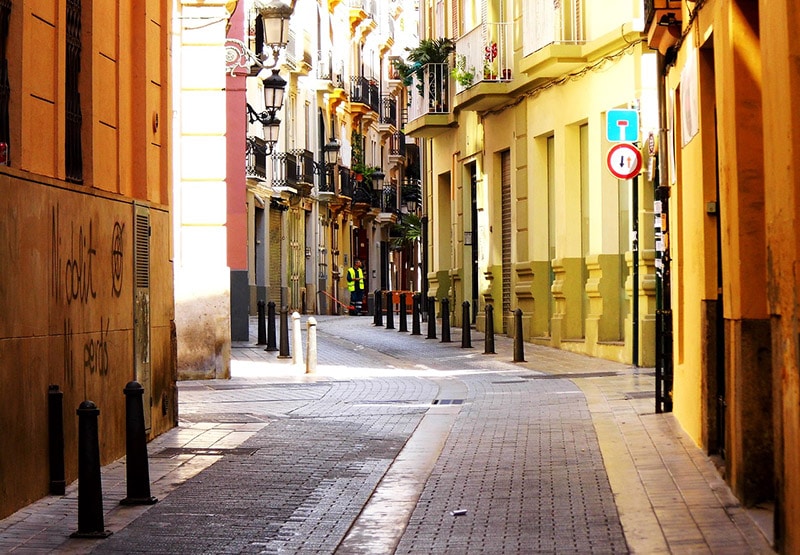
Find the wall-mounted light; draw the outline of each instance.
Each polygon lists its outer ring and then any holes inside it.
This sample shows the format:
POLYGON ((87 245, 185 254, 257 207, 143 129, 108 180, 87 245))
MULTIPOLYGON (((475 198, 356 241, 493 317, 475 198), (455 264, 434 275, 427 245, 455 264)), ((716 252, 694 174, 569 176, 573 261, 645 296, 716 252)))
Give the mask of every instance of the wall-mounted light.
POLYGON ((254 7, 261 17, 263 28, 264 47, 258 58, 264 68, 272 68, 277 65, 281 49, 285 48, 289 40, 289 21, 294 9, 294 1, 291 5, 281 0, 255 0, 254 7), (268 47, 271 51, 267 51, 268 47))

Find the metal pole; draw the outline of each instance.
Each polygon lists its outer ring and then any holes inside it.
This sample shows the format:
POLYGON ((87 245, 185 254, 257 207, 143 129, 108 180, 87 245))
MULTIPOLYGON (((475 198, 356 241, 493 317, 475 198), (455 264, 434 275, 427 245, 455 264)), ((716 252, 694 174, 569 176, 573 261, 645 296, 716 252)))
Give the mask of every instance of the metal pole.
POLYGON ((416 293, 412 295, 412 330, 411 335, 421 335, 420 318, 420 311, 421 293, 416 293))
POLYGON ((387 301, 385 303, 386 307, 385 311, 386 315, 386 329, 395 329, 394 323, 393 306, 393 295, 392 291, 387 291, 385 296, 387 301))
POLYGON ((513 362, 525 362, 524 353, 523 335, 522 316, 522 310, 518 308, 514 311, 515 327, 515 332, 513 346, 514 353, 513 354, 513 362))
POLYGON ((130 381, 123 390, 126 400, 126 474, 127 496, 120 503, 124 505, 147 505, 154 504, 158 501, 156 497, 151 496, 150 487, 146 432, 143 403, 144 387, 136 381, 130 381))
POLYGON ((485 337, 485 347, 484 354, 495 354, 494 328, 493 319, 493 306, 490 304, 486 304, 485 309, 486 328, 485 337))
POLYGON ((376 289, 374 293, 374 322, 373 322, 375 326, 383 326, 382 305, 382 293, 380 289, 376 289))
POLYGON ((407 319, 407 310, 406 305, 407 293, 402 291, 399 295, 399 332, 408 332, 407 319))
POLYGON ((284 359, 285 358, 290 358, 290 353, 288 333, 288 306, 282 306, 280 313, 280 346, 278 358, 284 359))
POLYGON ((78 445, 78 530, 70 536, 76 538, 106 538, 112 533, 105 530, 102 491, 98 428, 99 410, 93 401, 85 400, 76 411, 79 418, 78 445))
POLYGON ((274 351, 278 350, 276 342, 275 315, 275 303, 271 300, 267 305, 267 344, 266 351, 274 351))
POLYGON ((427 339, 436 339, 436 329, 435 306, 435 297, 431 297, 427 299, 428 328, 427 333, 427 339))
POLYGON ((50 478, 50 494, 55 495, 65 495, 65 490, 64 435, 63 410, 63 393, 59 389, 59 385, 50 385, 48 389, 48 412, 49 446, 50 478))
POLYGON ((462 337, 461 348, 472 348, 471 337, 470 314, 470 303, 467 301, 462 301, 462 337))
POLYGON ((639 367, 639 269, 638 256, 639 252, 638 227, 639 212, 638 201, 638 176, 633 177, 632 198, 632 211, 633 215, 632 222, 632 274, 633 280, 632 297, 632 358, 634 367, 639 367))
POLYGON ((446 297, 441 300, 442 322, 442 338, 440 342, 445 343, 451 342, 450 327, 449 303, 449 299, 450 298, 446 297))
POLYGON ((265 301, 260 298, 257 302, 258 332, 257 341, 257 345, 264 345, 267 343, 266 338, 265 305, 265 301))

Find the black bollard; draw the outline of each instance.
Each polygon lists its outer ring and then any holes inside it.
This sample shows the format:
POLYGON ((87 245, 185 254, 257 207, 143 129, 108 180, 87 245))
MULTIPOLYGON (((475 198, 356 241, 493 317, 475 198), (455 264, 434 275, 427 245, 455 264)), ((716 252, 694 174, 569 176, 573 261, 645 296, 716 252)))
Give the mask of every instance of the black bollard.
POLYGON ((63 393, 59 389, 59 385, 50 385, 48 389, 48 418, 49 440, 50 486, 50 494, 55 495, 65 495, 65 490, 64 436, 63 409, 63 393))
POLYGON ((514 311, 515 327, 515 332, 513 346, 514 351, 513 358, 513 362, 525 362, 524 353, 523 338, 522 315, 522 310, 518 308, 514 311))
POLYGON ((408 332, 407 319, 407 312, 406 303, 407 293, 401 292, 399 295, 399 332, 408 332))
POLYGON ((445 298, 441 300, 442 326, 442 336, 441 343, 447 343, 451 342, 450 325, 449 298, 445 297, 445 298))
POLYGON ((257 300, 258 330, 257 341, 257 345, 265 345, 267 341, 266 340, 266 333, 265 310, 265 301, 261 299, 257 300))
POLYGON ((275 303, 271 300, 267 305, 267 346, 264 351, 277 351, 278 349, 276 341, 275 314, 275 303))
POLYGON ((467 300, 462 303, 462 337, 461 348, 472 348, 471 337, 470 314, 470 304, 467 300))
POLYGON ((379 290, 375 290, 375 296, 374 321, 374 325, 383 327, 383 303, 382 301, 383 297, 383 293, 379 290))
POLYGON ((149 505, 158 502, 156 497, 151 496, 150 486, 146 434, 143 401, 144 389, 142 385, 135 381, 131 381, 125 387, 123 391, 126 397, 126 475, 127 497, 120 501, 122 505, 149 505))
POLYGON ((428 324, 427 339, 437 339, 436 330, 435 305, 435 297, 428 297, 428 324))
POLYGON ((78 439, 78 530, 70 536, 76 538, 106 538, 112 533, 104 529, 104 523, 98 429, 98 416, 100 411, 92 401, 86 400, 77 408, 77 414, 79 418, 78 439))
POLYGON ((420 320, 420 311, 421 293, 416 293, 412 295, 412 330, 411 335, 421 335, 420 320))
POLYGON ((485 337, 485 347, 484 354, 495 354, 494 328, 493 319, 493 306, 490 304, 486 304, 485 309, 486 328, 485 337))
POLYGON ((278 358, 284 359, 287 358, 291 358, 290 354, 288 332, 288 306, 282 306, 280 312, 280 346, 278 358))
POLYGON ((386 308, 386 329, 395 329, 394 322, 394 316, 393 309, 394 305, 393 300, 393 293, 390 291, 386 291, 386 303, 385 301, 386 308))

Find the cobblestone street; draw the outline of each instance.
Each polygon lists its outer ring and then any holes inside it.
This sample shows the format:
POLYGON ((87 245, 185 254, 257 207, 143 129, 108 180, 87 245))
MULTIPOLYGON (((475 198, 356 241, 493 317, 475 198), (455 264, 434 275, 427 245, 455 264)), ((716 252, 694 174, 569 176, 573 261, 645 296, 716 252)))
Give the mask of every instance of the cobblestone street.
POLYGON ((512 341, 497 336, 497 354, 483 355, 483 335, 473 332, 473 348, 461 348, 460 330, 453 329, 451 343, 374 326, 372 318, 317 317, 318 363, 315 374, 251 342, 234 345, 233 379, 180 383, 180 427, 149 443, 151 479, 159 503, 148 507, 118 506, 124 494, 124 459, 102 469, 107 527, 114 534, 103 540, 68 539, 76 524, 77 489, 73 483, 64 497, 42 500, 0 522, 0 550, 21 553, 56 551, 70 553, 772 553, 757 523, 766 513, 748 512, 739 506, 708 458, 678 429, 670 414, 654 415, 654 372, 526 344, 525 363, 511 363, 512 341))

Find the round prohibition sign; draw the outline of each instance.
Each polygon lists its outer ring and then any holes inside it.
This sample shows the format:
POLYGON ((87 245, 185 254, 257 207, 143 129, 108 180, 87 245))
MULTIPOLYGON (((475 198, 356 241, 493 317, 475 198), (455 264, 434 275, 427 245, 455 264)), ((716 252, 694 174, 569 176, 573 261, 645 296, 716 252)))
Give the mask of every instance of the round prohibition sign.
POLYGON ((642 155, 638 148, 631 144, 625 143, 621 143, 613 146, 608 152, 607 161, 608 169, 613 175, 619 179, 629 179, 639 174, 642 167, 642 155))

